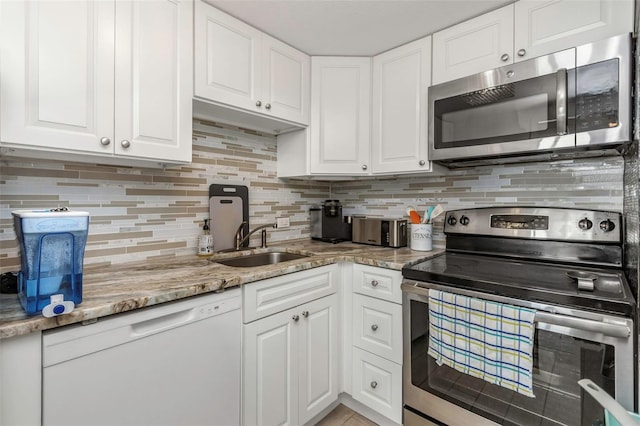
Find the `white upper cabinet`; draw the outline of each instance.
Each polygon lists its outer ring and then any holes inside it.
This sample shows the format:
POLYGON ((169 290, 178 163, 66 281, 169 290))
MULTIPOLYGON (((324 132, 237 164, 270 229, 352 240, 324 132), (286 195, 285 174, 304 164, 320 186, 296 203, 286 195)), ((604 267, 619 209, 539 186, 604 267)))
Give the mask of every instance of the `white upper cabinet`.
MULTIPOLYGON (((197 1, 195 17, 195 95, 197 99, 269 118, 305 125, 309 123, 310 60, 309 56, 277 40, 201 1, 197 1)), ((211 111, 215 118, 220 118, 224 121, 234 121, 239 124, 252 118, 245 115, 235 115, 228 110, 212 109, 203 106, 204 113, 211 111)), ((255 121, 258 130, 269 125, 264 122, 255 121)), ((273 126, 284 129, 288 126, 273 126)))
POLYGON ((359 57, 312 57, 312 100, 310 170, 311 174, 336 174, 365 175, 369 174, 371 59, 359 57))
POLYGON ((191 161, 192 35, 192 3, 188 1, 82 1, 58 1, 2 2, 1 33, 3 56, 1 67, 1 140, 4 154, 27 151, 35 156, 47 156, 82 161, 96 161, 127 164, 150 160, 161 163, 187 163, 191 161))
POLYGON ((509 5, 433 34, 433 76, 432 81, 434 85, 486 70, 496 68, 513 62, 513 5, 509 5))
POLYGON ((528 59, 621 34, 633 32, 634 8, 632 0, 554 0, 550 1, 522 0, 515 3, 515 37, 514 50, 516 54, 516 61, 528 59))
POLYGON ((427 157, 427 88, 430 84, 431 54, 431 37, 427 37, 373 57, 373 96, 371 165, 373 173, 398 173, 430 171, 432 166, 427 157))
POLYGON ((433 85, 495 68, 515 62, 526 60, 620 34, 633 32, 633 0, 521 0, 512 4, 433 34, 433 85))

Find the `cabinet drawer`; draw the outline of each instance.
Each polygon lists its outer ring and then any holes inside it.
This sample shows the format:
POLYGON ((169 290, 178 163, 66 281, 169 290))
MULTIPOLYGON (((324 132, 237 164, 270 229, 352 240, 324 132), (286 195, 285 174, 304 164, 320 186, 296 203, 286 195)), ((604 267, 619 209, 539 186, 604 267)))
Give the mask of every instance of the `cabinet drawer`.
POLYGON ((367 352, 354 347, 353 356, 353 398, 397 423, 402 423, 402 366, 367 352))
POLYGON ((402 363, 402 306, 397 304, 356 294, 353 297, 353 344, 358 347, 397 363, 402 363))
POLYGON ((243 322, 247 323, 319 298, 336 292, 338 280, 338 265, 330 265, 283 276, 243 285, 243 322))
POLYGON ((402 303, 402 294, 401 289, 402 275, 401 271, 387 269, 357 264, 354 264, 353 271, 353 292, 375 297, 397 303, 402 303))

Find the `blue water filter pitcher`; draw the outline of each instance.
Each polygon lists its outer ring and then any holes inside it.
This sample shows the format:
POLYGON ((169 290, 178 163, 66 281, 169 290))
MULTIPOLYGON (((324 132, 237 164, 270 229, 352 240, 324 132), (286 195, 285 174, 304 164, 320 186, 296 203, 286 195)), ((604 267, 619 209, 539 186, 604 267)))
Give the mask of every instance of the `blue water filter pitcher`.
POLYGON ((82 302, 82 282, 84 253, 88 232, 89 214, 85 212, 73 211, 63 208, 45 210, 13 210, 14 224, 21 251, 21 270, 18 277, 18 297, 27 314, 31 315, 41 312, 46 318, 71 312, 75 306, 82 302))

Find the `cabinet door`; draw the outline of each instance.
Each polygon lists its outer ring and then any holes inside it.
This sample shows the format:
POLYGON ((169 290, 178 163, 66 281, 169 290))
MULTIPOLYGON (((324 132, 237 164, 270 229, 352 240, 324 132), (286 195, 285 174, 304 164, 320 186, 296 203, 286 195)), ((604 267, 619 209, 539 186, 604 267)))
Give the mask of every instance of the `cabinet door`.
POLYGON ((517 61, 524 60, 621 34, 633 32, 633 0, 553 0, 549 1, 529 0, 522 0, 515 3, 515 49, 517 61))
POLYGON ((373 60, 373 84, 372 169, 373 173, 397 173, 428 170, 426 126, 427 120, 427 88, 430 82, 431 37, 426 37, 377 56, 373 60))
POLYGON ((261 101, 264 112, 279 118, 307 125, 309 124, 310 69, 310 58, 305 54, 268 36, 263 35, 262 46, 262 69, 263 73, 261 101))
POLYGON ((514 6, 510 5, 477 17, 433 34, 433 85, 499 67, 513 62, 513 54, 514 6))
POLYGON ((260 98, 260 59, 261 33, 257 30, 230 16, 200 1, 196 1, 195 24, 195 95, 203 98, 253 111, 262 111, 256 103, 260 98))
POLYGON ((370 120, 371 62, 369 58, 354 58, 312 57, 312 68, 311 145, 310 153, 311 157, 310 165, 311 173, 347 174, 354 175, 369 174, 370 120))
POLYGON ((114 5, 112 1, 0 1, 0 36, 2 53, 0 90, 1 130, 0 137, 2 141, 47 150, 65 149, 95 152, 113 152, 114 95, 114 5), (99 140, 108 137, 109 144, 102 145, 99 140))
POLYGON ((243 415, 242 424, 246 426, 277 425, 298 425, 298 349, 297 336, 300 325, 301 311, 298 307, 243 325, 243 415), (297 320, 293 318, 297 314, 297 320))
POLYGON ((191 162, 192 126, 192 61, 193 3, 188 0, 173 1, 169 0, 151 0, 147 1, 120 1, 116 3, 116 104, 115 153, 122 155, 186 162, 191 162))
POLYGON ((299 401, 300 411, 299 424, 304 424, 331 404, 338 399, 338 375, 339 371, 338 354, 339 339, 338 324, 339 319, 338 310, 338 296, 334 294, 300 306, 300 319, 302 323, 300 328, 299 349, 300 360, 299 371, 299 401))

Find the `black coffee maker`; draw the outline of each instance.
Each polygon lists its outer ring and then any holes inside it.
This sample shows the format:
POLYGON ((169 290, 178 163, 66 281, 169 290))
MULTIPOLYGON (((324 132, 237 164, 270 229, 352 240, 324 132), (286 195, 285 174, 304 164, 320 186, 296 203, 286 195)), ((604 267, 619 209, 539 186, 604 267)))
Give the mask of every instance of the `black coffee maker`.
POLYGON ((339 200, 326 200, 322 206, 315 206, 310 208, 311 226, 311 239, 335 243, 343 241, 351 241, 351 229, 350 216, 343 217, 342 212, 342 206, 339 200))

